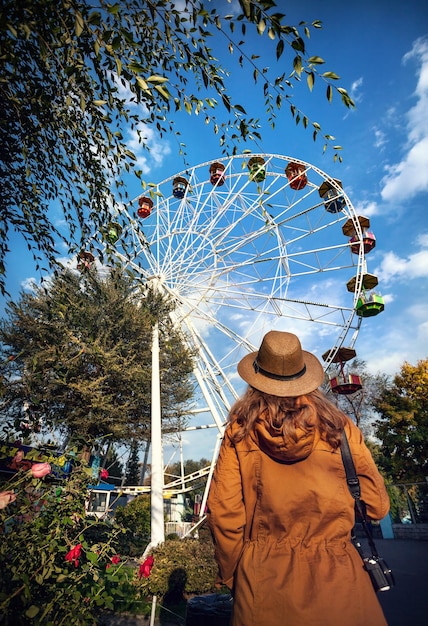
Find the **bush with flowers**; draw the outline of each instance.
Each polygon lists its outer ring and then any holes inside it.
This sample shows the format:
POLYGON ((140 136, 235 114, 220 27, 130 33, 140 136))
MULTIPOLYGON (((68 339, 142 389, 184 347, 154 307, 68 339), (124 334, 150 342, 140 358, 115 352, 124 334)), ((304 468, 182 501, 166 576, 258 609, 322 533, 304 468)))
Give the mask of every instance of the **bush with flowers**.
POLYGON ((0 486, 0 558, 2 565, 0 569, 0 624, 10 625, 81 626, 96 624, 99 613, 104 609, 113 609, 129 584, 130 574, 119 554, 120 537, 126 532, 121 526, 86 515, 85 504, 87 496, 88 468, 78 460, 75 453, 71 470, 66 478, 60 479, 52 476, 50 464, 46 462, 23 465, 19 470, 20 458, 15 459, 18 469, 11 479, 0 486))
POLYGON ((191 538, 184 539, 166 539, 165 542, 152 549, 146 560, 141 563, 139 571, 139 580, 136 584, 141 594, 159 596, 163 598, 172 592, 175 584, 181 587, 184 595, 203 594, 218 591, 215 586, 217 571, 217 565, 214 559, 214 551, 212 542, 191 538))

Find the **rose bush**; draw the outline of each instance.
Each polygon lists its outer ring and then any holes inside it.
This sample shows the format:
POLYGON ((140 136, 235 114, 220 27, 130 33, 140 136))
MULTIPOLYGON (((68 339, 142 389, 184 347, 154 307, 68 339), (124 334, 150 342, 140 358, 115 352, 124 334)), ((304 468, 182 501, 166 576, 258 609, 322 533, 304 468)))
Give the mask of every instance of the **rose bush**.
MULTIPOLYGON (((48 463, 33 464, 30 469, 20 469, 7 484, 1 486, 2 496, 0 503, 7 502, 0 512, 0 562, 0 606, 1 624, 17 626, 21 625, 84 626, 96 623, 97 617, 101 610, 114 608, 115 602, 121 595, 121 589, 132 575, 120 560, 118 547, 120 538, 125 531, 121 526, 86 516, 85 503, 90 475, 87 468, 75 460, 68 478, 60 480, 48 473, 48 463)), ((80 456, 75 452, 74 459, 80 456)))

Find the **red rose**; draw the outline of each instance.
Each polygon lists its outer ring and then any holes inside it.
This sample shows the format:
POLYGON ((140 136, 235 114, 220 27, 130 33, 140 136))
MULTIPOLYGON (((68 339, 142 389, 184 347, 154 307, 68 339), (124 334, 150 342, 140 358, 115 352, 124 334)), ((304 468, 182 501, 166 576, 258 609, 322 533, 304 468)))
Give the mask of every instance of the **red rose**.
POLYGON ((50 464, 45 462, 46 463, 36 463, 32 465, 31 470, 32 476, 35 478, 42 478, 51 472, 51 468, 50 464))
POLYGON ((79 562, 78 560, 80 556, 81 550, 81 544, 78 544, 75 546, 66 554, 65 559, 67 561, 74 563, 75 567, 78 567, 79 562))
POLYGON ((103 479, 107 479, 109 474, 108 475, 108 471, 104 468, 100 470, 100 478, 103 479))
MULTIPOLYGON (((111 558, 112 564, 116 565, 117 564, 120 562, 120 556, 118 555, 116 555, 111 558)), ((107 565, 106 563, 106 569, 109 569, 111 565, 109 562, 107 565)))
POLYGON ((139 569, 139 575, 138 573, 139 578, 143 577, 148 578, 150 575, 154 562, 154 558, 150 554, 140 566, 139 569))

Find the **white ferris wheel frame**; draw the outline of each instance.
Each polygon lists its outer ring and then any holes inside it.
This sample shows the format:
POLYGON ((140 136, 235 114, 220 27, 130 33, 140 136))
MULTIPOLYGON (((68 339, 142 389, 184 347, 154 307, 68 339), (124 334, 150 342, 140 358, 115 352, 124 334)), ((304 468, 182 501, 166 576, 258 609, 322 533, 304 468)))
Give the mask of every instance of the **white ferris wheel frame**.
POLYGON ((172 318, 192 350, 196 352, 194 374, 201 396, 193 414, 209 412, 215 423, 201 426, 188 425, 187 430, 216 427, 221 438, 231 404, 238 396, 232 381, 231 369, 245 353, 257 349, 256 333, 243 332, 236 326, 227 323, 221 314, 226 308, 232 315, 252 312, 252 330, 267 319, 317 324, 337 333, 324 364, 325 372, 330 367, 338 350, 346 340, 348 348, 354 346, 361 324, 361 317, 356 316, 355 307, 363 289, 363 275, 367 271, 361 224, 349 198, 339 182, 317 167, 295 157, 260 153, 251 153, 212 160, 187 169, 149 188, 141 194, 151 198, 154 205, 151 214, 145 221, 136 216, 137 197, 115 216, 123 228, 121 238, 126 243, 128 252, 118 243, 113 251, 118 260, 134 271, 143 284, 154 287, 176 305, 172 318), (301 298, 288 297, 290 285, 312 276, 316 278, 345 270, 353 273, 355 279, 352 297, 344 289, 343 304, 325 301, 314 302, 301 298), (318 189, 324 181, 343 199, 343 209, 332 214, 326 210, 318 189), (301 165, 307 177, 307 187, 293 191, 284 169, 289 161, 301 165), (351 254, 349 243, 340 232, 345 220, 351 220, 359 246, 358 254, 351 254), (257 183, 249 174, 248 163, 253 157, 262 158, 265 178, 257 183), (233 350, 219 355, 219 345, 210 346, 209 329, 216 329, 224 338, 224 344, 234 346, 233 350), (224 170, 224 183, 212 185, 209 167, 219 162, 224 170), (177 199, 172 193, 174 181, 180 177, 188 182, 183 197, 177 199), (334 232, 335 239, 321 246, 318 241, 334 232), (306 242, 313 240, 314 244, 305 249, 306 242))

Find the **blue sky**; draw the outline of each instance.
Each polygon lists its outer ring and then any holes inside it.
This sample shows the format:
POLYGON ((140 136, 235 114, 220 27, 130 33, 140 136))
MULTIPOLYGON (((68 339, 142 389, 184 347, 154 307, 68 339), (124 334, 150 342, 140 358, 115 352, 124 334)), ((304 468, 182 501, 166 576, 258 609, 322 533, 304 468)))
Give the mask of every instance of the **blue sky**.
MULTIPOLYGON (((412 364, 428 356, 428 307, 427 296, 428 250, 428 9, 417 0, 409 0, 405 3, 394 0, 352 0, 348 2, 304 0, 292 4, 278 0, 278 8, 285 13, 290 24, 318 19, 324 24, 322 30, 315 30, 307 44, 309 55, 319 55, 326 61, 322 71, 332 70, 342 78, 337 83, 346 88, 356 103, 356 110, 351 111, 339 104, 336 94, 332 105, 325 99, 325 88, 318 79, 311 94, 304 82, 294 90, 294 102, 311 120, 320 123, 323 131, 335 136, 335 143, 343 147, 343 163, 334 163, 331 149, 323 154, 321 139, 313 143, 311 132, 295 125, 286 107, 278 116, 275 130, 271 129, 264 118, 263 99, 254 87, 251 68, 241 70, 236 66, 237 48, 231 57, 227 51, 228 42, 220 32, 213 40, 212 48, 231 70, 231 93, 253 116, 260 118, 262 141, 256 145, 241 146, 262 153, 294 156, 340 180, 357 213, 369 217, 376 237, 376 248, 368 255, 369 271, 379 278, 379 289, 385 300, 385 310, 381 315, 363 320, 355 347, 359 358, 363 359, 372 373, 381 372, 394 375, 406 360, 412 364)), ((185 169, 174 138, 160 139, 152 129, 146 129, 151 153, 138 152, 139 161, 148 180, 160 182, 185 169)), ((192 166, 222 157, 216 139, 202 120, 182 114, 175 119, 187 148, 187 160, 192 166)), ((37 274, 22 244, 17 242, 9 258, 7 286, 13 296, 37 274)), ((268 39, 249 35, 243 49, 250 54, 260 55, 256 62, 259 67, 269 67, 272 77, 290 69, 292 56, 286 49, 279 63, 269 51, 268 39)), ((186 436, 185 456, 195 458, 209 455, 216 436, 206 431, 197 440, 186 436)), ((233 13, 234 4, 224 1, 211 3, 217 7, 224 5, 224 13, 233 13)), ((129 147, 138 149, 129 134, 129 147)), ((304 345, 307 349, 316 350, 318 346, 304 345)), ((140 193, 136 185, 135 196, 140 193)))

